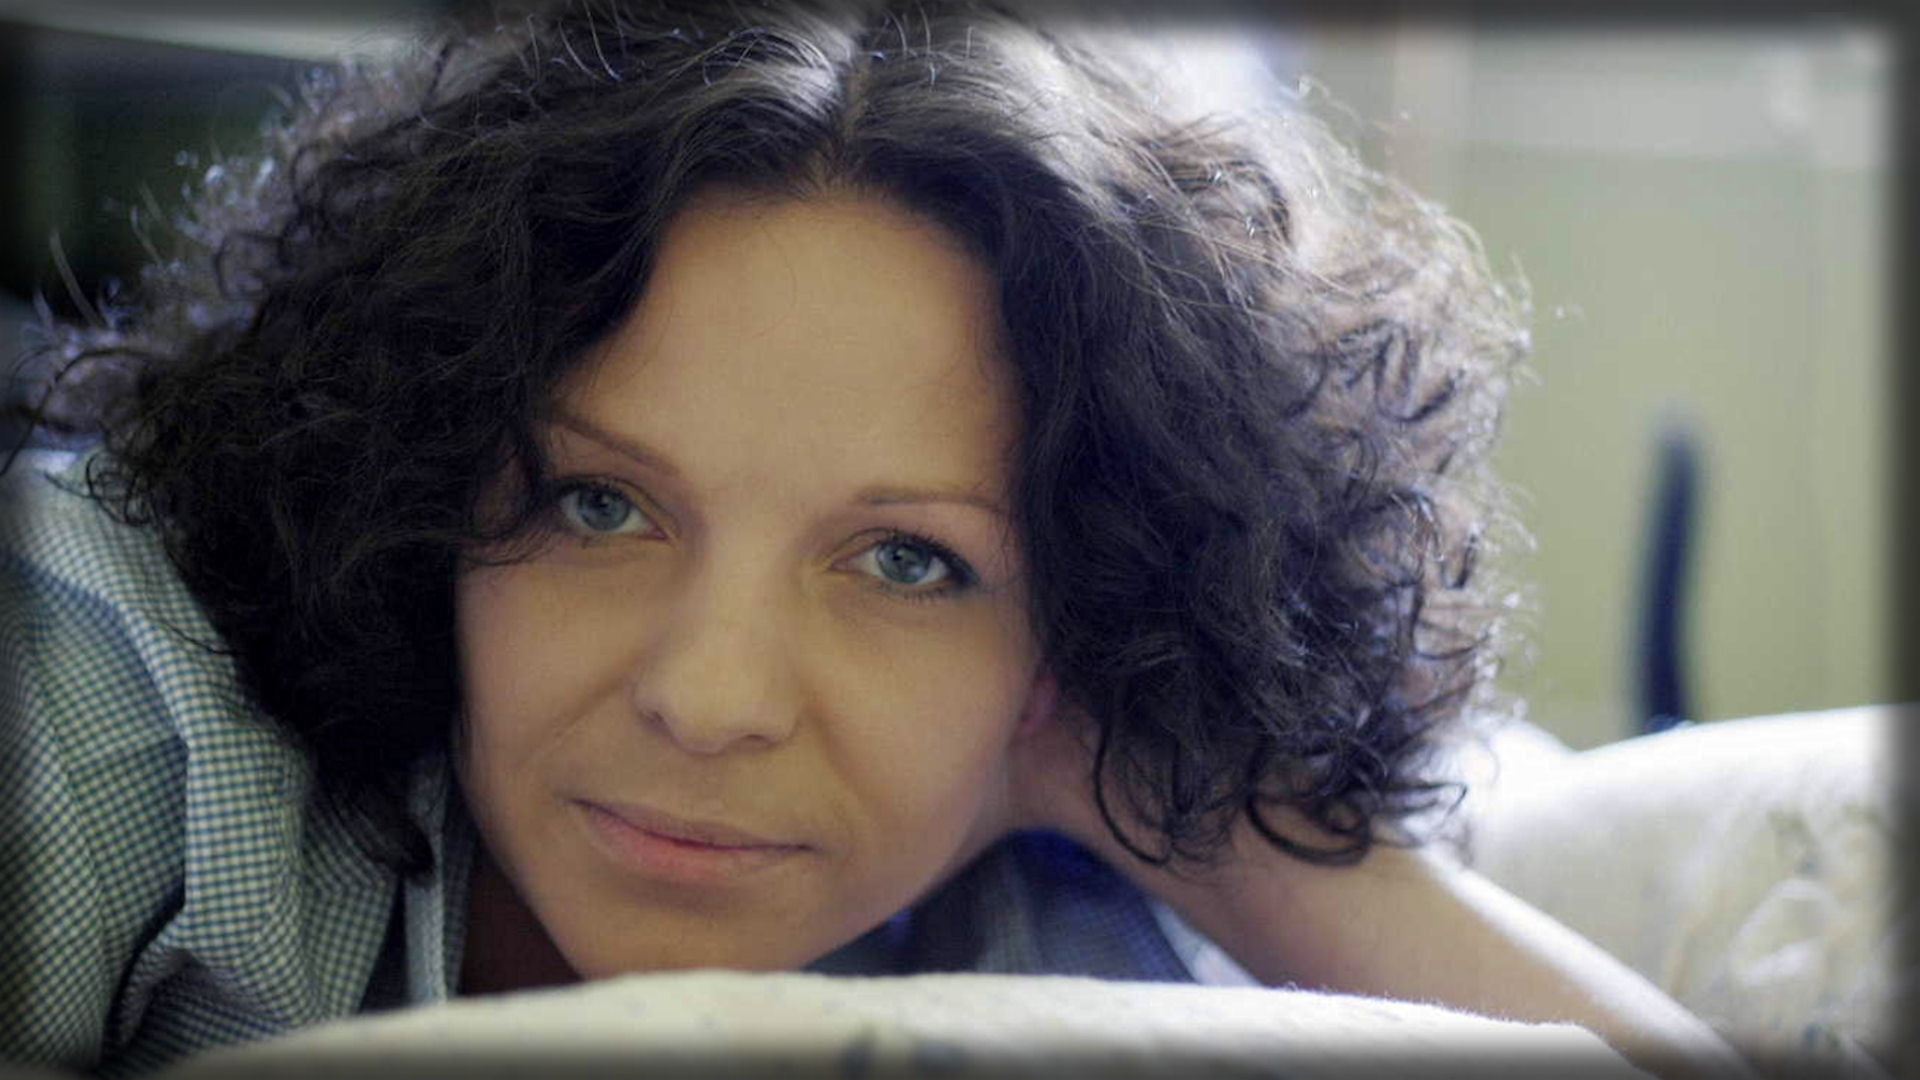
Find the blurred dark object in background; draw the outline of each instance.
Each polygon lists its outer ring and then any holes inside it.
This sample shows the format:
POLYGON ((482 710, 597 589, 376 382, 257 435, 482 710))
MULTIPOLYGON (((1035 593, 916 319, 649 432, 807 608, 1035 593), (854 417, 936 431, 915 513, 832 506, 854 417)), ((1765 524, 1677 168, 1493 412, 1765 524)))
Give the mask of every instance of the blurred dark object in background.
POLYGON ((1649 734, 1685 724, 1695 716, 1687 662, 1687 618, 1694 601, 1691 570, 1699 525, 1702 483, 1701 436, 1697 422, 1675 409, 1663 421, 1657 434, 1655 467, 1647 523, 1640 615, 1634 653, 1638 658, 1636 691, 1639 703, 1639 734, 1649 734))
MULTIPOLYGON (((141 266, 168 252, 170 223, 183 206, 183 190, 229 158, 256 150, 263 127, 285 117, 304 80, 335 63, 342 52, 379 52, 417 26, 493 18, 480 4, 451 0, 332 0, 324 10, 309 5, 194 5, 73 0, 34 7, 0 3, 0 200, 0 405, 28 398, 36 371, 20 367, 20 357, 41 341, 39 307, 62 319, 111 320, 116 309, 137 299, 141 266)), ((17 415, 0 418, 0 446, 11 447, 20 433, 17 415)))
POLYGON ((261 126, 284 114, 303 77, 330 64, 330 43, 364 44, 402 24, 472 17, 477 5, 444 0, 335 0, 323 11, 311 5, 105 5, 73 0, 18 11, 0 4, 0 137, 8 149, 0 159, 0 290, 4 290, 4 343, 11 354, 19 339, 13 329, 22 309, 41 299, 59 316, 80 316, 138 285, 138 268, 152 257, 142 239, 143 228, 164 253, 164 224, 181 206, 181 190, 228 155, 245 154, 257 145, 261 126))

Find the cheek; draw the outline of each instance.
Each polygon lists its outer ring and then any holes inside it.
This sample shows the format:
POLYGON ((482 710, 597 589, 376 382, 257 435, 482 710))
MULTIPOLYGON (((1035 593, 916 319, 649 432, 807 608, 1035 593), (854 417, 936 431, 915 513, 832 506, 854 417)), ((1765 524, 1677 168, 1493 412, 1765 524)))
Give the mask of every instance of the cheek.
POLYGON ((467 572, 456 584, 456 624, 462 687, 462 708, 456 742, 455 764, 469 807, 486 826, 501 810, 509 788, 497 782, 505 764, 516 756, 515 746, 525 735, 532 686, 547 680, 522 677, 522 665, 540 658, 524 656, 517 591, 511 587, 508 568, 488 568, 467 572))
POLYGON ((544 717, 576 716, 590 702, 618 684, 621 671, 616 649, 620 640, 595 606, 564 589, 532 563, 477 569, 462 576, 456 587, 456 624, 467 734, 486 742, 535 733, 544 717))
POLYGON ((974 831, 980 815, 991 812, 1002 786, 1008 752, 1031 684, 1034 664, 1021 636, 1008 640, 996 633, 966 649, 950 650, 914 663, 897 662, 881 669, 861 692, 866 701, 857 724, 849 722, 834 736, 844 782, 858 793, 877 829, 888 834, 882 842, 910 847, 950 847, 974 831))
POLYGON ((504 812, 506 801, 523 786, 514 779, 562 736, 574 718, 584 714, 596 698, 606 692, 614 667, 589 645, 606 641, 606 634, 583 634, 571 620, 555 620, 554 612, 567 610, 525 564, 469 571, 456 585, 456 625, 462 684, 462 712, 457 740, 457 763, 473 810, 483 816, 504 812))

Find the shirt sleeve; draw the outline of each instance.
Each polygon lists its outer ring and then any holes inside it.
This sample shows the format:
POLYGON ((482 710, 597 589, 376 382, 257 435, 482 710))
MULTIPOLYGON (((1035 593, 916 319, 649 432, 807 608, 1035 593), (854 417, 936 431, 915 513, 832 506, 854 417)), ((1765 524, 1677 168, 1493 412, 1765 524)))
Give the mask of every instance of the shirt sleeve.
POLYGON ((0 941, 0 1060, 128 1075, 156 1069, 205 1048, 262 1037, 353 1013, 364 997, 390 923, 397 875, 365 858, 334 809, 314 800, 310 762, 242 689, 228 650, 169 562, 152 530, 120 523, 82 492, 88 458, 38 462, 25 454, 0 481, 0 941))
POLYGON ((80 497, 49 490, 34 455, 22 455, 0 491, 0 676, 0 1061, 89 1069, 100 1061, 116 1011, 125 972, 144 942, 181 902, 184 750, 130 634, 129 615, 94 578, 114 568, 91 557, 88 529, 71 529, 75 516, 99 511, 80 497))

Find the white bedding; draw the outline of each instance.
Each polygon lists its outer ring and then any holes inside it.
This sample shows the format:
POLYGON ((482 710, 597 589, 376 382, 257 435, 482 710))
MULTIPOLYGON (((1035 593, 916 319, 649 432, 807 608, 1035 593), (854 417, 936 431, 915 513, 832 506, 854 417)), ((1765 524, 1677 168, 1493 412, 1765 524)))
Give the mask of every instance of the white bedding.
POLYGON ((1434 1007, 1287 990, 1107 982, 1079 978, 954 974, 884 979, 707 971, 630 977, 577 987, 479 999, 323 1025, 286 1038, 208 1053, 160 1075, 166 1080, 343 1075, 455 1075, 466 1078, 621 1076, 944 1077, 1283 1077, 1299 1080, 1352 1076, 1633 1078, 1643 1076, 1583 1028, 1496 1021, 1434 1007))
POLYGON ((1920 722, 1913 709, 1882 706, 1716 722, 1558 756, 1537 746, 1499 751, 1505 772, 1475 810, 1476 865, 1488 876, 1595 941, 1648 977, 1776 1075, 1802 1075, 1809 1068, 1875 1077, 1891 1059, 1895 989, 1910 974, 1901 941, 1912 932, 1912 911, 1897 908, 1894 867, 1899 725, 1920 722))

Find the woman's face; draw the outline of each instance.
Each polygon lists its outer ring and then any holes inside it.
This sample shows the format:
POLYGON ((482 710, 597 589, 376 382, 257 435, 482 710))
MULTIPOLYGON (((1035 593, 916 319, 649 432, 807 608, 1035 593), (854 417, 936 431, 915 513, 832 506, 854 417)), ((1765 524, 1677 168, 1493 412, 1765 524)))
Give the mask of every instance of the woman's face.
POLYGON ((1035 688, 1038 656, 1026 622, 1024 576, 1007 503, 1016 415, 989 272, 940 227, 878 199, 847 194, 776 203, 714 194, 695 201, 667 232, 644 299, 562 387, 549 436, 557 487, 543 546, 530 560, 465 572, 456 592, 467 713, 458 772, 491 857, 574 971, 585 977, 680 967, 794 968, 835 949, 905 906, 1003 831, 1004 760, 1035 688))

